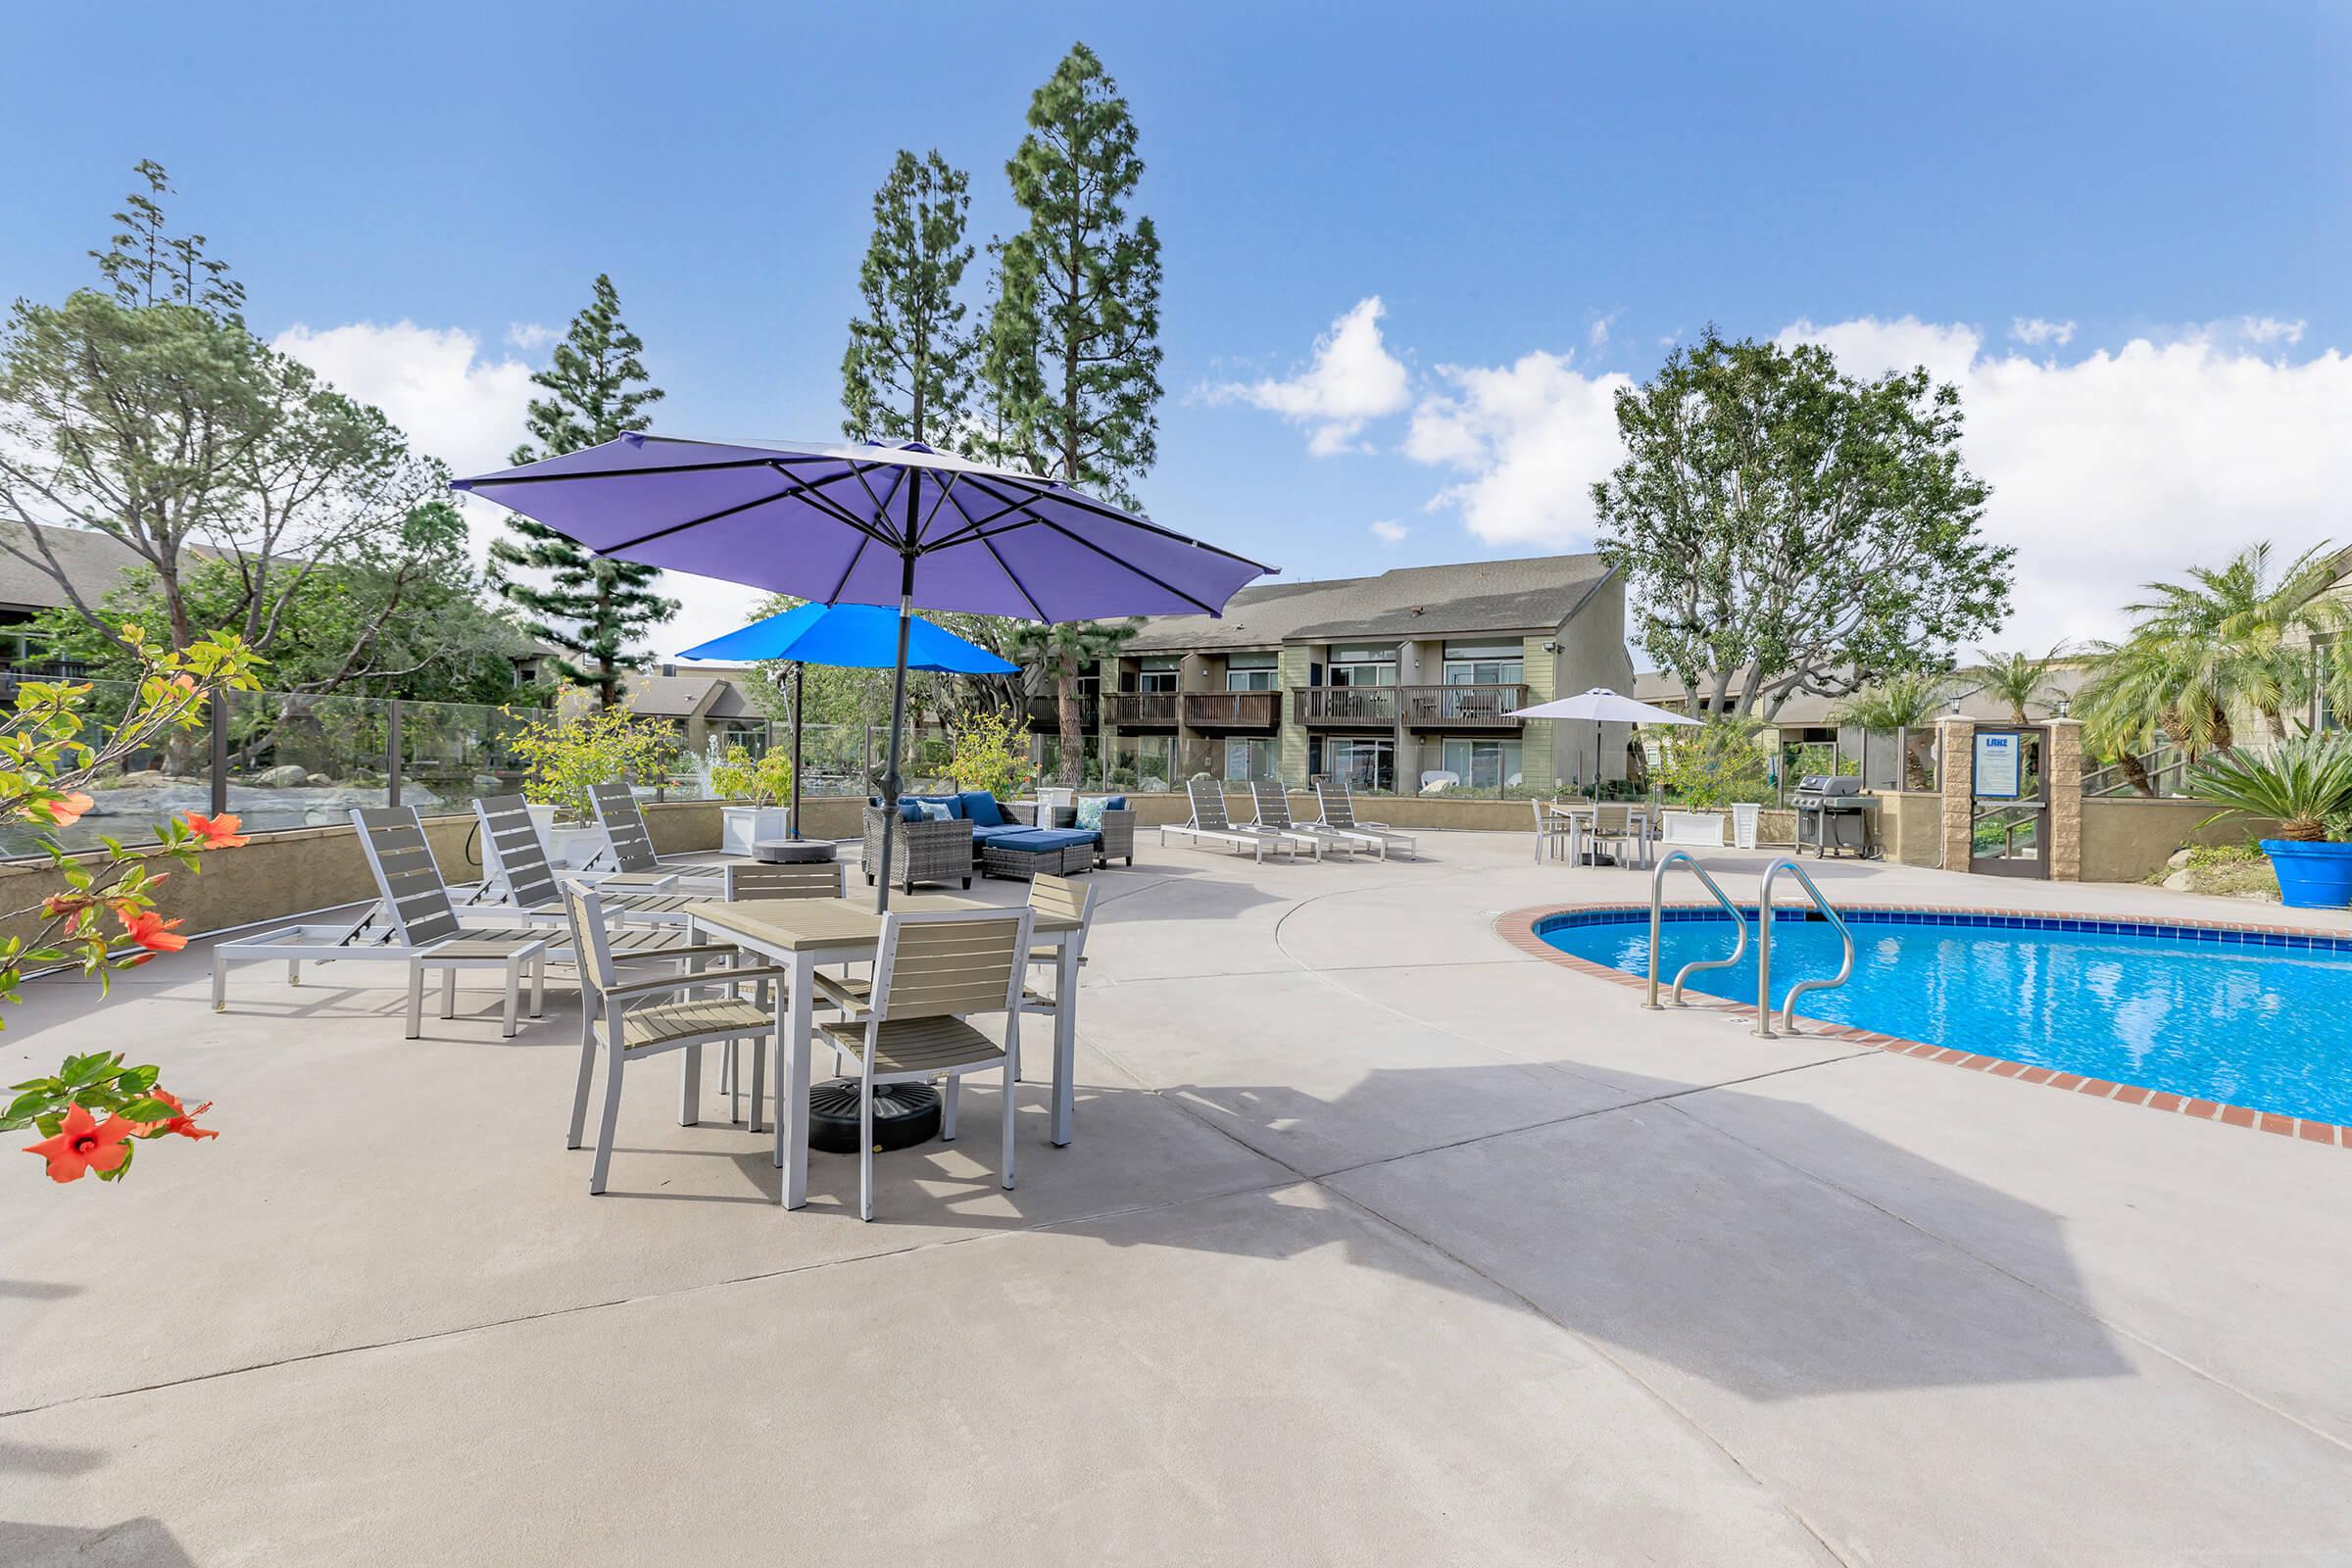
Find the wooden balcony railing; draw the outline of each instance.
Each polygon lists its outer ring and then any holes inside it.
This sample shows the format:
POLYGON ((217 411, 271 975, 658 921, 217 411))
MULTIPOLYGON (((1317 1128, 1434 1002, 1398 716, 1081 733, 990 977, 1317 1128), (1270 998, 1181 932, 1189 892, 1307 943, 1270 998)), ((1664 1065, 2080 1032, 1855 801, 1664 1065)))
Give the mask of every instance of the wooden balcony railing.
POLYGON ((1301 724, 1353 727, 1393 727, 1398 711, 1396 686, 1316 686, 1292 689, 1295 719, 1301 724))
POLYGON ((1280 693, 1270 690, 1261 691, 1195 692, 1182 694, 1182 718, 1187 727, 1206 731, 1260 731, 1271 733, 1280 726, 1280 693))
POLYGON ((1104 722, 1109 726, 1121 728, 1174 728, 1178 720, 1179 694, 1172 692, 1120 692, 1103 696, 1104 722))
POLYGON ((1509 716, 1511 710, 1528 705, 1528 687, 1520 683, 1419 685, 1398 687, 1405 720, 1409 727, 1427 729, 1486 729, 1517 731, 1523 720, 1509 716))

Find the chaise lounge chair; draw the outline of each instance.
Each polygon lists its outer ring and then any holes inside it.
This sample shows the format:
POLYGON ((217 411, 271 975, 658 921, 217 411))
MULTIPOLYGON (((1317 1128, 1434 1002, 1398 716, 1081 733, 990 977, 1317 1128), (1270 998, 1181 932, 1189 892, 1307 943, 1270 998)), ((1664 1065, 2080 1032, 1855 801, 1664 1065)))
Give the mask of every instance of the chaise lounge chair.
MULTIPOLYGON (((484 880, 471 907, 511 906, 521 919, 564 925, 567 913, 558 877, 520 796, 478 798, 473 805, 480 825, 484 880)), ((689 907, 699 896, 672 892, 677 879, 674 873, 587 872, 572 872, 566 879, 597 889, 605 917, 623 924, 690 924, 689 907)))
POLYGON ((1351 798, 1344 782, 1325 777, 1316 779, 1314 788, 1322 813, 1319 825, 1336 833, 1382 844, 1384 852, 1390 847, 1400 847, 1408 858, 1418 858, 1414 837, 1379 823, 1358 821, 1353 810, 1351 798))
POLYGON ((1322 850, 1335 851, 1352 858, 1360 849, 1373 849, 1383 859, 1386 856, 1386 843, 1347 834, 1315 824, 1295 824, 1290 811, 1287 787, 1276 781, 1252 780, 1250 786, 1256 812, 1255 826, 1270 831, 1300 836, 1313 840, 1322 850))
POLYGON ((722 897, 724 867, 731 858, 708 855, 657 856, 642 812, 627 783, 615 781, 590 786, 592 806, 606 839, 605 851, 592 867, 639 875, 666 874, 676 877, 673 891, 704 897, 722 897))
POLYGON ((1163 848, 1172 833, 1198 848, 1206 845, 1249 850, 1260 863, 1269 849, 1286 855, 1295 860, 1301 847, 1310 850, 1320 858, 1321 843, 1298 833, 1283 833, 1233 824, 1228 819, 1221 785, 1203 775, 1188 780, 1187 791, 1193 812, 1191 821, 1183 825, 1166 825, 1159 828, 1163 848))

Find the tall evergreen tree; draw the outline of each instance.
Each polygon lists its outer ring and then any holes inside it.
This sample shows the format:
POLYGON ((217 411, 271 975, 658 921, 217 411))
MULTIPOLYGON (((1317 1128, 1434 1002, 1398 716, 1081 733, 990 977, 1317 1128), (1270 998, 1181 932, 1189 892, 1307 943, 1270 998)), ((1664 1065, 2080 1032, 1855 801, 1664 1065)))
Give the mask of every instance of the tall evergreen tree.
POLYGON ((1005 241, 984 369, 1010 418, 999 457, 1023 462, 1032 469, 1132 504, 1131 486, 1155 460, 1158 367, 1159 242, 1150 218, 1131 218, 1126 205, 1144 172, 1130 108, 1091 48, 1079 42, 1035 94, 1026 119, 1030 129, 1006 167, 1015 199, 1028 216, 1028 226, 1005 241))
MULTIPOLYGON (((657 567, 598 556, 535 519, 512 514, 507 520, 515 537, 494 540, 490 550, 491 573, 498 590, 521 614, 526 630, 560 651, 555 666, 565 680, 594 689, 603 709, 618 705, 622 674, 645 667, 648 659, 628 647, 637 636, 676 614, 679 605, 655 591, 661 572, 657 567), (546 575, 544 583, 515 576, 519 568, 546 575)), ((651 384, 641 360, 642 342, 621 320, 616 293, 608 274, 595 278, 593 302, 575 317, 550 367, 532 377, 550 396, 530 402, 526 423, 533 440, 517 448, 511 461, 519 465, 596 445, 646 426, 642 412, 664 395, 651 384)))
POLYGON ((978 337, 963 324, 968 309, 956 295, 975 250, 965 237, 969 175, 950 166, 936 150, 921 159, 903 149, 873 202, 875 228, 859 276, 865 312, 850 322, 850 340, 843 366, 846 435, 866 441, 919 441, 943 447, 958 433, 970 395, 978 337))

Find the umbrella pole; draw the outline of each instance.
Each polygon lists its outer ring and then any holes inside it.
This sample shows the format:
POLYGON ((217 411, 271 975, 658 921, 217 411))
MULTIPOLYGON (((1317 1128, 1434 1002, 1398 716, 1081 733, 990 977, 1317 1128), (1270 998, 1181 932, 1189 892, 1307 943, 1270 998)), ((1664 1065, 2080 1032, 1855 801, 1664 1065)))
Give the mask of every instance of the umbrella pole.
POLYGON ((793 779, 791 799, 790 836, 796 840, 802 838, 802 814, 803 712, 805 664, 796 661, 793 667, 793 703, 792 760, 793 779))
MULTIPOLYGON (((891 720, 883 792, 884 800, 883 864, 877 879, 877 912, 888 912, 893 860, 892 850, 900 815, 898 807, 913 582, 916 556, 910 546, 903 552, 902 589, 892 690, 891 720)), ((909 484, 909 538, 912 534, 913 485, 909 484)))

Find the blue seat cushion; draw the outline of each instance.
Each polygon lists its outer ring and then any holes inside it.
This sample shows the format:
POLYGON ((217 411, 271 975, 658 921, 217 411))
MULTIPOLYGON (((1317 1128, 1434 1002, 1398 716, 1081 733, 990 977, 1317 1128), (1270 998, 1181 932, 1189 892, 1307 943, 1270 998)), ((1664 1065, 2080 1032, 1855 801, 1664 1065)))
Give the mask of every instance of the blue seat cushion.
POLYGON ((993 794, 986 792, 963 792, 958 798, 960 806, 959 814, 972 821, 976 829, 994 827, 1004 825, 1004 818, 993 794))
POLYGON ((995 832, 988 835, 986 842, 995 848, 1029 854, 1056 853, 1075 846, 1093 845, 1096 834, 1070 829, 1028 829, 1024 828, 995 832))
POLYGON ((912 801, 919 804, 945 806, 950 819, 962 819, 964 815, 962 797, 956 795, 929 795, 925 796, 901 796, 902 803, 912 801))
POLYGON ((973 835, 975 842, 983 844, 1000 842, 1010 836, 1014 836, 1040 831, 1017 823, 1006 823, 992 827, 974 826, 973 835))

